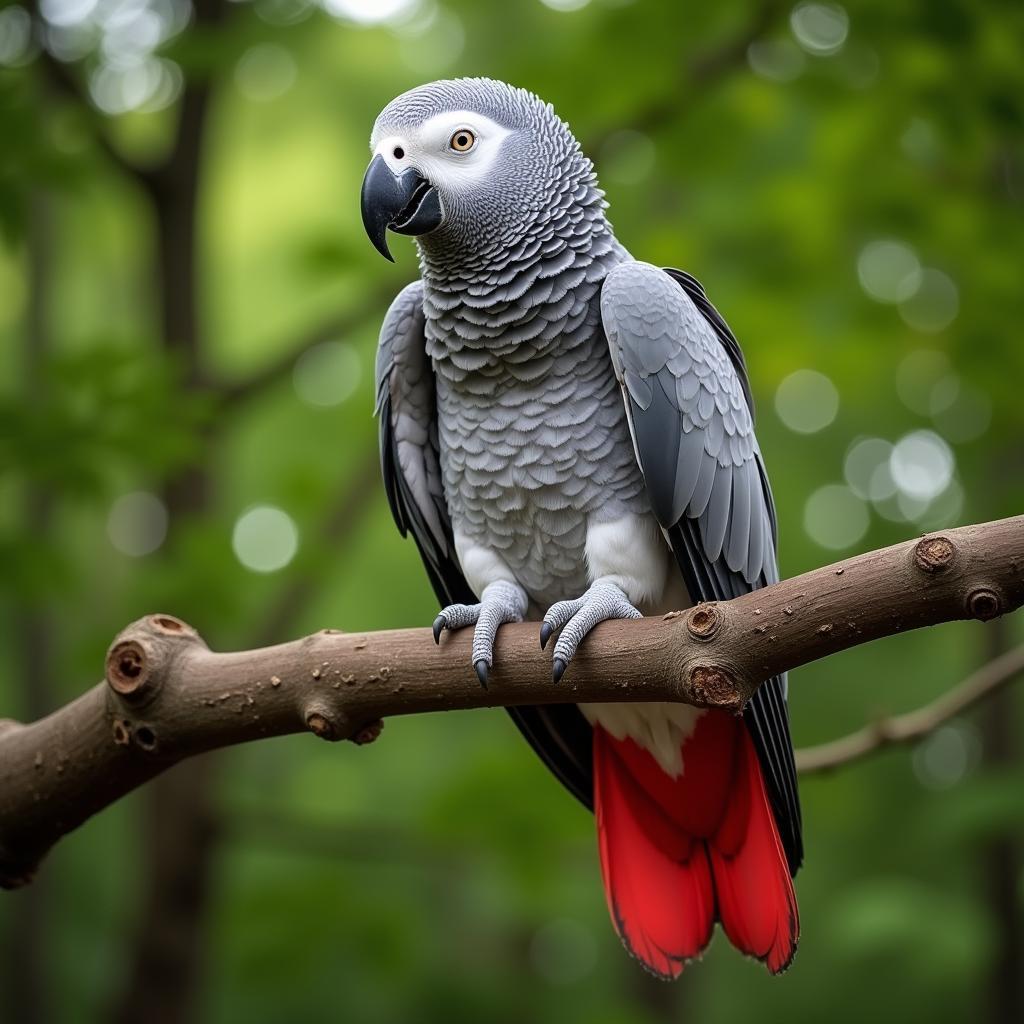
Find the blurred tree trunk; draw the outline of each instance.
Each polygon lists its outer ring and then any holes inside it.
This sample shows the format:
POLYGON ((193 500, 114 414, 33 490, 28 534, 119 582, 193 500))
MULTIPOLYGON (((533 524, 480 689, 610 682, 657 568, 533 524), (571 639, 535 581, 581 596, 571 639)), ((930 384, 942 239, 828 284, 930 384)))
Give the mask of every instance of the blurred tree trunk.
MULTIPOLYGON (((46 872, 31 887, 9 894, 10 911, 3 962, 6 977, 0 1007, 0 1019, 27 1024, 44 1024, 52 1018, 49 996, 51 989, 48 967, 51 949, 49 908, 52 879, 46 872)), ((28 298, 23 351, 23 374, 25 390, 44 404, 50 343, 49 327, 46 317, 49 296, 53 233, 52 210, 47 196, 39 190, 33 195, 28 220, 27 251, 28 298)), ((36 720, 52 712, 59 701, 53 687, 54 637, 60 633, 55 629, 44 598, 32 593, 19 602, 15 632, 23 691, 22 712, 26 720, 36 720)), ((48 541, 53 521, 54 499, 50 486, 30 480, 25 490, 23 534, 33 548, 43 549, 48 541)))
MULTIPOLYGON (((1008 1024, 1024 1021, 1024 928, 1020 905, 1019 882, 1022 864, 1020 834, 1013 829, 991 835, 981 850, 981 864, 986 898, 996 934, 995 952, 987 980, 987 1020, 992 1024, 1008 1024)), ((982 710, 983 762, 993 772, 1004 776, 1018 769, 1020 762, 1017 746, 1017 706, 1014 689, 1007 688, 996 695, 982 710)), ((1009 624, 1001 618, 988 624, 986 632, 986 659, 991 660, 1009 649, 1009 624)))
MULTIPOLYGON (((190 1019, 199 979, 210 878, 214 830, 213 794, 217 784, 216 757, 206 756, 181 765, 156 780, 143 797, 141 862, 144 874, 130 951, 129 972, 111 1018, 119 1024, 177 1024, 190 1019)), ((154 213, 156 277, 163 345, 181 371, 184 391, 193 392, 206 388, 197 296, 197 254, 198 204, 205 124, 211 87, 207 78, 191 78, 183 91, 175 142, 167 161, 148 178, 154 213)), ((168 542, 172 552, 185 530, 208 510, 213 493, 210 466, 197 463, 166 482, 163 495, 170 525, 168 542)), ((198 22, 215 23, 222 13, 222 0, 203 0, 195 5, 198 22)))

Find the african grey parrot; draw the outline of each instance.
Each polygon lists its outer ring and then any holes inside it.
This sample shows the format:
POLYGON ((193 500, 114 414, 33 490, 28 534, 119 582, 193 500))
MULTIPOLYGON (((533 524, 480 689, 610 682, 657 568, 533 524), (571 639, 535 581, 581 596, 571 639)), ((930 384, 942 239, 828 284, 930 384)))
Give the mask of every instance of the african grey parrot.
MULTIPOLYGON (((729 328, 691 275, 634 260, 614 236, 592 164, 554 109, 526 90, 486 78, 429 83, 395 98, 376 119, 361 200, 364 225, 377 250, 389 258, 386 230, 416 236, 422 276, 397 295, 382 325, 376 371, 382 466, 390 506, 401 533, 412 533, 442 607, 433 632, 473 626, 472 663, 485 686, 499 625, 542 614, 541 646, 555 633, 553 676, 560 679, 588 631, 607 618, 631 618, 735 596, 776 581, 776 520, 771 492, 753 429, 753 410, 743 357, 729 328)), ((792 962, 798 939, 798 912, 791 879, 802 861, 801 823, 783 677, 762 685, 742 717, 667 703, 586 704, 508 709, 526 738, 560 781, 596 814, 603 879, 613 923, 627 949, 655 974, 672 979, 707 946, 717 919, 734 945, 778 973, 792 962)))

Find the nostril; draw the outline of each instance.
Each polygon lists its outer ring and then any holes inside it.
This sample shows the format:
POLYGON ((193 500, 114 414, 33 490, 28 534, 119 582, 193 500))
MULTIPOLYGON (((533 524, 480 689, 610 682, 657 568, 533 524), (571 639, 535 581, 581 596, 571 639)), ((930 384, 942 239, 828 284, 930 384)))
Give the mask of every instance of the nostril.
POLYGON ((405 152, 403 148, 399 146, 396 146, 393 151, 393 154, 395 158, 400 160, 404 158, 405 152))

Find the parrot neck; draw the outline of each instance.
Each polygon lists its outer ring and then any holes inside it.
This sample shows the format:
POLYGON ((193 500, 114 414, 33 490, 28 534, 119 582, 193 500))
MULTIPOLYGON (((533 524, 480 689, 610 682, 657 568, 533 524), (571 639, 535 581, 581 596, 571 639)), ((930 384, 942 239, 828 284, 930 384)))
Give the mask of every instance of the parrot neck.
POLYGON ((461 284, 478 288, 484 283, 494 285, 497 292, 507 277, 525 273, 545 262, 557 261, 568 248, 585 253, 593 240, 612 232, 604 214, 606 204, 591 163, 574 144, 564 151, 554 167, 534 169, 540 183, 536 194, 496 188, 490 204, 472 203, 468 209, 459 209, 457 197, 453 197, 448 222, 429 234, 416 239, 423 279, 445 289, 461 284))
POLYGON ((524 358, 528 349, 535 357, 556 343, 558 336, 576 328, 608 272, 627 255, 616 240, 604 213, 606 205, 589 162, 579 157, 579 169, 550 200, 546 208, 517 220, 515 238, 477 239, 476 245, 458 244, 441 229, 418 240, 429 351, 434 359, 465 357, 474 362, 524 358))

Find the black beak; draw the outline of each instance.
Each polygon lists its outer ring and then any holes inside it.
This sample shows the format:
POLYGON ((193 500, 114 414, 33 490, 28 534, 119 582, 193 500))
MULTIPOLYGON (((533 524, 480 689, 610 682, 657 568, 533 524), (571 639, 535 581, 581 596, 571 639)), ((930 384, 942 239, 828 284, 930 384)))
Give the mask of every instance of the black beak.
POLYGON ((398 175, 393 173, 382 156, 378 154, 371 162, 364 177, 361 193, 361 211, 365 230, 372 243, 381 254, 393 262, 386 240, 386 233, 389 228, 398 233, 409 235, 423 235, 437 228, 443 220, 443 214, 437 193, 433 186, 411 167, 398 175))

